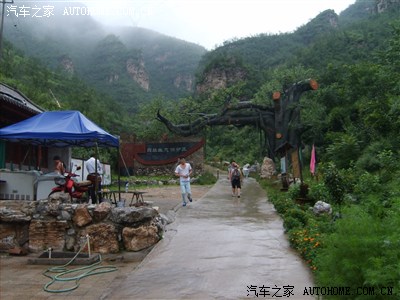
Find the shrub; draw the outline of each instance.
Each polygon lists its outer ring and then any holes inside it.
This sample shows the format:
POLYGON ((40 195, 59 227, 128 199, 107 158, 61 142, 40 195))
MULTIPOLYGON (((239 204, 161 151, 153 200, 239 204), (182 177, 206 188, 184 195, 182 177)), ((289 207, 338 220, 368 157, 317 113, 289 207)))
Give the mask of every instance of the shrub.
POLYGON ((283 217, 284 219, 284 227, 286 231, 288 231, 297 227, 298 228, 303 228, 308 222, 308 217, 306 212, 305 212, 296 206, 289 209, 285 212, 283 217))
POLYGON ((347 187, 346 182, 344 178, 335 165, 331 163, 326 166, 324 170, 324 183, 328 190, 330 195, 334 202, 338 204, 340 209, 344 199, 345 194, 347 190, 347 187))
POLYGON ((293 200, 294 200, 300 197, 300 183, 294 183, 296 184, 291 184, 288 189, 288 197, 293 200))
POLYGON ((315 260, 320 249, 322 244, 321 239, 321 235, 319 227, 318 222, 310 220, 310 222, 307 228, 302 228, 298 227, 293 229, 294 230, 289 231, 289 241, 292 247, 298 252, 313 271, 317 269, 315 262, 315 260))
POLYGON ((390 141, 383 139, 373 142, 364 149, 362 155, 358 159, 356 163, 356 167, 361 170, 365 170, 369 172, 373 172, 378 171, 381 169, 385 169, 390 168, 394 166, 393 154, 391 150, 384 150, 392 148, 389 142, 390 141))
POLYGON ((380 188, 379 176, 370 174, 371 173, 365 172, 359 176, 358 182, 355 185, 353 189, 354 193, 357 195, 364 195, 378 191, 380 188))
POLYGON ((301 221, 294 217, 290 216, 286 216, 284 219, 283 225, 285 229, 285 232, 287 232, 296 228, 302 228, 303 224, 302 225, 301 221))
POLYGON ((348 134, 344 133, 335 133, 333 139, 332 143, 327 147, 326 151, 327 156, 331 161, 335 161, 336 165, 340 168, 346 168, 350 166, 352 162, 358 158, 360 154, 360 143, 357 139, 355 135, 348 134))
MULTIPOLYGON (((383 220, 374 217, 370 215, 357 205, 353 205, 344 209, 343 218, 336 221, 335 232, 329 235, 322 241, 324 246, 319 253, 316 259, 317 268, 316 277, 317 284, 321 286, 346 286, 350 287, 354 290, 358 287, 366 286, 373 287, 378 291, 382 287, 394 287, 396 291, 399 287, 398 274, 400 257, 399 244, 399 233, 392 230, 400 226, 399 210, 383 220)), ((379 298, 379 294, 369 298, 367 295, 359 296, 353 295, 346 297, 342 295, 339 299, 384 299, 384 297, 379 298)), ((327 297, 327 299, 337 299, 334 297, 327 297)))
POLYGON ((330 195, 328 190, 324 183, 321 182, 310 186, 309 189, 308 196, 314 203, 318 201, 330 202, 330 195))
POLYGON ((281 213, 281 215, 286 213, 286 211, 292 208, 294 204, 292 200, 285 198, 276 198, 270 201, 273 203, 275 208, 280 215, 281 213))
POLYGON ((291 216, 299 220, 303 226, 307 225, 308 221, 308 216, 307 212, 306 212, 298 207, 296 207, 289 210, 286 215, 287 215, 291 216))
POLYGON ((197 182, 195 183, 202 185, 206 185, 215 184, 217 180, 217 179, 212 173, 207 171, 208 172, 205 172, 201 175, 199 176, 197 182))

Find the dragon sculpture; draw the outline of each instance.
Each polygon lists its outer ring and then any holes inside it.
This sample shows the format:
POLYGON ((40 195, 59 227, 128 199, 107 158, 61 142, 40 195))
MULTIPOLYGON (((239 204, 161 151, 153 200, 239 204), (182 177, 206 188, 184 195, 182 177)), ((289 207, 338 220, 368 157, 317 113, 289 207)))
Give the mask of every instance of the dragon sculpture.
POLYGON ((258 126, 264 133, 269 157, 273 159, 278 154, 282 157, 286 150, 292 148, 299 147, 301 134, 304 130, 300 123, 300 110, 298 104, 301 96, 304 92, 318 89, 318 83, 314 79, 309 79, 292 84, 283 93, 277 92, 273 93, 274 107, 255 104, 248 102, 240 102, 235 105, 226 105, 220 114, 203 114, 193 122, 186 124, 174 124, 159 113, 160 111, 157 112, 157 120, 165 124, 168 129, 178 135, 186 137, 198 134, 207 126, 228 125, 233 125, 238 126, 249 125, 258 126))

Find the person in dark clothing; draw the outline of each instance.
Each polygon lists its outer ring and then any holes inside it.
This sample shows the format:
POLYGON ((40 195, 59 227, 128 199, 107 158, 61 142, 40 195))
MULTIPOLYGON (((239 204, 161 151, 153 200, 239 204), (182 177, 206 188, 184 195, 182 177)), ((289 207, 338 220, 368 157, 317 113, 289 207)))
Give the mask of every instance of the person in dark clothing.
POLYGON ((232 167, 229 173, 229 179, 231 183, 232 187, 232 195, 233 197, 238 196, 236 197, 240 198, 241 192, 241 183, 243 176, 243 175, 238 164, 236 162, 232 162, 232 167))

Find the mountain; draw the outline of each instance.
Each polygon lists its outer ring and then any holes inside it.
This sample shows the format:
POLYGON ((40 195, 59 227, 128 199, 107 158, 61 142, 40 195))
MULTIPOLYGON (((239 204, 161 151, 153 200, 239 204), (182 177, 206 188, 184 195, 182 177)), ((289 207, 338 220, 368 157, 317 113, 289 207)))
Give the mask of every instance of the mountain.
POLYGON ((49 17, 33 18, 17 16, 19 10, 13 13, 9 8, 5 20, 4 38, 16 47, 22 50, 25 54, 36 58, 54 70, 63 70, 66 76, 78 76, 98 91, 112 97, 129 111, 133 113, 137 110, 139 105, 161 95, 166 98, 177 99, 188 95, 193 91, 194 75, 198 63, 206 49, 198 45, 167 36, 147 29, 136 27, 106 28, 89 16, 77 15, 70 11, 65 11, 64 6, 56 6, 53 2, 40 2, 40 8, 52 3, 54 7, 53 15, 49 17))
MULTIPOLYGON (((396 0, 367 1, 359 0, 338 15, 332 10, 327 10, 319 14, 309 22, 290 33, 280 34, 262 34, 238 40, 228 41, 213 51, 208 52, 203 56, 196 74, 196 101, 190 104, 186 103, 187 111, 179 110, 180 119, 175 124, 193 124, 199 121, 185 117, 185 113, 192 116, 197 114, 218 115, 223 109, 241 102, 245 105, 255 104, 273 107, 272 94, 275 90, 283 93, 293 83, 309 78, 316 79, 320 86, 317 92, 307 94, 302 100, 302 126, 307 129, 302 137, 304 143, 315 143, 326 149, 340 133, 353 129, 362 136, 353 137, 354 132, 349 133, 352 138, 364 141, 367 146, 373 134, 364 131, 372 124, 365 125, 362 117, 370 111, 369 120, 376 120, 376 124, 391 124, 390 120, 386 119, 390 105, 373 104, 378 108, 370 107, 364 103, 365 99, 373 103, 373 99, 381 99, 382 86, 391 91, 396 87, 392 84, 398 76, 384 70, 387 66, 382 62, 389 61, 391 66, 396 67, 396 55, 398 47, 395 32, 398 32, 400 7, 400 1, 396 0)), ((229 159, 239 156, 244 161, 260 160, 268 146, 258 127, 232 126, 211 127, 205 131, 208 144, 207 156, 218 161, 220 158, 229 159), (253 145, 247 148, 243 145, 253 145)), ((350 144, 346 135, 338 144, 350 144)), ((386 101, 396 103, 388 97, 386 101)))
POLYGON ((368 60, 371 54, 382 49, 391 34, 391 28, 390 23, 398 18, 400 11, 400 1, 383 0, 374 2, 370 1, 359 0, 338 15, 332 9, 322 12, 306 24, 291 33, 277 34, 263 34, 229 42, 203 56, 196 74, 196 80, 197 92, 209 94, 213 93, 214 87, 218 89, 231 87, 239 83, 243 84, 242 93, 235 96, 241 100, 250 100, 264 82, 268 81, 270 72, 279 67, 302 66, 322 71, 329 64, 355 63, 368 60))

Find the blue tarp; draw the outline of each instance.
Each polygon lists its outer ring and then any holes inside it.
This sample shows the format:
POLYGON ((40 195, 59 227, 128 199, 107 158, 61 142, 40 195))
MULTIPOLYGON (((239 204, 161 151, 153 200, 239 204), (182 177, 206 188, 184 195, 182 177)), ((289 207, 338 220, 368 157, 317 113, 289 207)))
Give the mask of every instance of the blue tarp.
POLYGON ((40 145, 52 147, 66 147, 70 146, 91 147, 98 145, 100 147, 119 147, 119 141, 118 137, 111 135, 91 121, 78 111, 50 111, 42 113, 20 122, 0 129, 0 139, 8 140, 12 142, 27 143, 35 145, 40 145))

